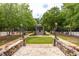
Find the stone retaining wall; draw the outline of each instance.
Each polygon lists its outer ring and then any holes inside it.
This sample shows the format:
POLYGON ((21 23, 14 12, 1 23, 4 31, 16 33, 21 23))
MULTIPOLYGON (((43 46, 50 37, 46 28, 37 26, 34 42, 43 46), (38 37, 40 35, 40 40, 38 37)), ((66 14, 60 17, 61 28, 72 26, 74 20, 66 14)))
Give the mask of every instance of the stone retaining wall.
POLYGON ((59 40, 56 40, 56 46, 67 56, 78 56, 79 54, 79 52, 71 47, 68 46, 59 40))
POLYGON ((23 47, 23 40, 18 40, 18 41, 11 45, 6 47, 6 48, 1 50, 0 52, 0 56, 10 56, 14 54, 22 45, 23 47))
POLYGON ((20 47, 24 46, 24 44, 25 40, 23 40, 31 35, 35 34, 34 33, 30 33, 30 34, 24 36, 24 38, 19 37, 21 38, 18 39, 13 41, 15 42, 11 41, 14 43, 9 42, 9 43, 4 45, 4 47, 0 48, 0 56, 10 56, 14 54, 20 47))

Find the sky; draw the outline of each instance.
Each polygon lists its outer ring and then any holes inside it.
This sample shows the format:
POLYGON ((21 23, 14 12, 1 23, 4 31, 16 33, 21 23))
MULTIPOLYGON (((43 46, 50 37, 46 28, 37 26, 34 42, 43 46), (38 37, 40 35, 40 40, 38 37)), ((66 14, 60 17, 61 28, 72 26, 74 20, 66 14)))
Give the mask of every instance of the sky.
POLYGON ((48 10, 55 6, 59 7, 60 8, 63 4, 61 3, 79 3, 79 0, 0 0, 0 3, 29 3, 30 7, 31 11, 32 9, 32 14, 34 18, 39 18, 48 10))
POLYGON ((31 11, 32 9, 32 14, 34 18, 38 18, 42 17, 43 14, 48 10, 55 6, 59 7, 60 9, 63 4, 61 3, 63 2, 56 2, 52 0, 27 0, 27 2, 30 6, 31 11))

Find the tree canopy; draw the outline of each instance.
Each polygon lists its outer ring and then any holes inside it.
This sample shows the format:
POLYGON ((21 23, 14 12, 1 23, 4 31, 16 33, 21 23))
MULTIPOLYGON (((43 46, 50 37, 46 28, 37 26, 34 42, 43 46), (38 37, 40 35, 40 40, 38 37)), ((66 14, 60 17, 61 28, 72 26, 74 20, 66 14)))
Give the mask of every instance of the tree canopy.
POLYGON ((41 19, 41 23, 44 27, 45 29, 46 27, 45 31, 47 29, 51 31, 52 30, 53 30, 55 26, 55 22, 58 23, 58 27, 57 30, 62 31, 67 30, 65 31, 72 30, 70 31, 79 29, 79 10, 78 12, 79 8, 79 4, 77 3, 64 3, 62 7, 61 8, 60 10, 58 7, 54 7, 49 10, 45 12, 41 19))
POLYGON ((2 3, 4 4, 0 4, 0 31, 3 30, 9 30, 10 31, 11 30, 20 29, 22 23, 24 29, 26 30, 27 29, 31 30, 32 28, 33 30, 34 25, 35 27, 36 22, 32 15, 32 11, 29 9, 29 5, 28 4, 24 4, 10 3, 2 3))
POLYGON ((45 31, 46 30, 52 31, 54 28, 55 27, 55 23, 57 23, 58 24, 57 29, 58 31, 62 31, 67 30, 65 31, 71 30, 69 31, 75 30, 79 30, 79 3, 64 3, 62 7, 61 8, 60 10, 58 7, 53 7, 49 10, 44 13, 41 19, 42 20, 38 20, 37 18, 37 20, 33 18, 32 13, 33 12, 29 9, 29 5, 26 3, 27 4, 23 4, 19 3, 21 4, 13 3, 1 3, 0 6, 0 31, 4 30, 2 31, 8 30, 6 31, 15 30, 20 30, 21 26, 21 24, 24 26, 22 26, 26 31, 26 29, 29 30, 33 30, 35 25, 38 23, 41 23, 44 27, 45 31))

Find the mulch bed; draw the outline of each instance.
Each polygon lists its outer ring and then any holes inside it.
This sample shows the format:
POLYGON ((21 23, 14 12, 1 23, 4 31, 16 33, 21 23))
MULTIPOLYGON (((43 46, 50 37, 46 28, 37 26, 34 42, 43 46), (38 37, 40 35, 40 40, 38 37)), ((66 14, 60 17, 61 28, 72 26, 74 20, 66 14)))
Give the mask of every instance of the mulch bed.
POLYGON ((20 37, 20 35, 12 35, 8 36, 0 36, 0 46, 7 43, 20 37))

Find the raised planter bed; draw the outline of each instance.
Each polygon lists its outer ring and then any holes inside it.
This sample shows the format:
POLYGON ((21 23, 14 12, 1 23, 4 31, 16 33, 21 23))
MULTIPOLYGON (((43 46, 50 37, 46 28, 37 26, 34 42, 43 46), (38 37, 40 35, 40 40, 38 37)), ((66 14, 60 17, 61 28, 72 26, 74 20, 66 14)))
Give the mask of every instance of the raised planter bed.
POLYGON ((23 40, 15 40, 13 43, 11 42, 5 45, 4 46, 0 51, 0 56, 10 56, 14 54, 22 45, 23 47, 23 40), (11 45, 11 43, 12 43, 12 44, 11 45))
MULTIPOLYGON (((20 47, 24 45, 24 41, 22 37, 20 37, 17 39, 12 41, 0 46, 0 56, 10 56, 14 54, 20 47)), ((30 33, 30 34, 24 36, 24 38, 26 38, 34 33, 30 33)))

